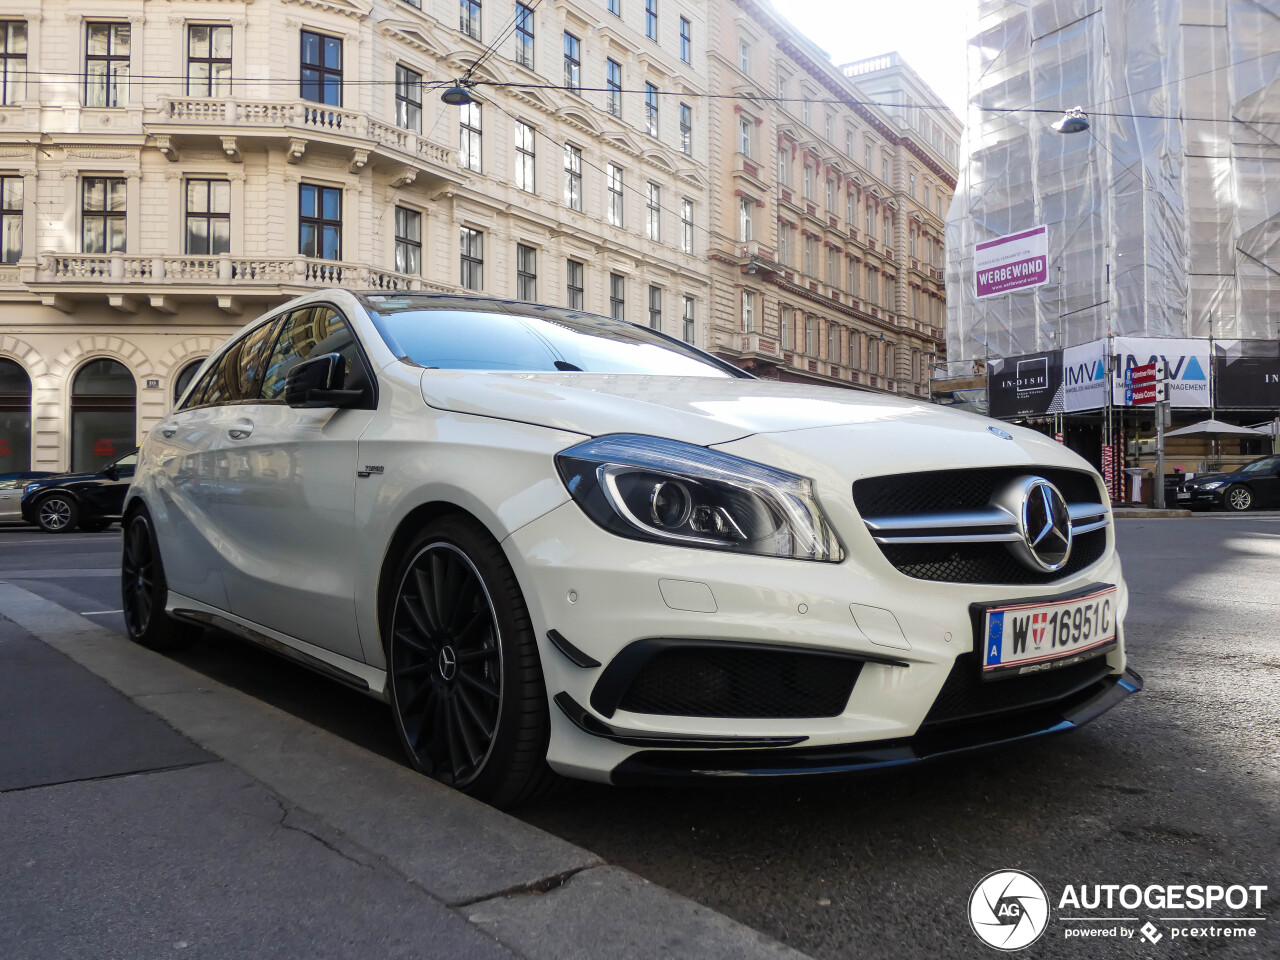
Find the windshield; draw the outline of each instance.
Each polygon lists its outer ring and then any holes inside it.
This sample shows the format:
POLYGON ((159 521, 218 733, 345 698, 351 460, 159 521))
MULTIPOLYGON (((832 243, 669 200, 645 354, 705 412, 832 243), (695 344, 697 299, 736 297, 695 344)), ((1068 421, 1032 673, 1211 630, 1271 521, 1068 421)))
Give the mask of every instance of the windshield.
POLYGON ((1260 472, 1273 472, 1276 468, 1280 461, 1275 458, 1268 458, 1252 462, 1245 466, 1241 472, 1249 473, 1260 472))
POLYGON ((559 308, 448 297, 368 297, 367 306, 378 330, 393 352, 427 368, 535 372, 577 372, 719 377, 746 376, 731 366, 657 331, 609 318, 559 308))

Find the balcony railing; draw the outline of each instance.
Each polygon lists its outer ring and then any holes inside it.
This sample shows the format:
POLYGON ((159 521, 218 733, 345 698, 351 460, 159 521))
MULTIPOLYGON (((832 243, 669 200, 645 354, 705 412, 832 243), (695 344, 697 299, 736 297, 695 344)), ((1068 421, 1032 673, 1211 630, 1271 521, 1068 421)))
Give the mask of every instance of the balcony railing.
POLYGON ((258 129, 276 127, 347 136, 372 141, 391 149, 441 165, 453 167, 456 162, 453 149, 429 140, 416 132, 382 122, 359 112, 306 101, 287 102, 200 98, 172 98, 161 101, 159 122, 179 125, 258 129))
POLYGON ((180 286, 184 285, 245 286, 335 286, 395 291, 424 290, 451 292, 451 287, 371 265, 302 257, 274 258, 219 256, 204 257, 61 254, 48 253, 41 257, 34 282, 43 283, 180 286))

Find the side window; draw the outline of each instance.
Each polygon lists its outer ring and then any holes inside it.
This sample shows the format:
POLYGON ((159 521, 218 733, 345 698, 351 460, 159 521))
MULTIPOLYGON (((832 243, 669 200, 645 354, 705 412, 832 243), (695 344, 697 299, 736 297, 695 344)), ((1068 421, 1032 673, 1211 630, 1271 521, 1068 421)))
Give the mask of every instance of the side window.
POLYGON ((262 400, 274 400, 282 397, 286 378, 290 370, 299 363, 311 358, 337 352, 343 359, 344 383, 351 379, 352 369, 361 369, 357 345, 345 320, 331 307, 321 305, 295 311, 289 315, 282 326, 267 364, 261 391, 262 400))
POLYGON ((256 385, 261 373, 265 349, 276 324, 268 321, 235 341, 205 373, 184 404, 183 409, 204 405, 229 403, 254 398, 256 394, 256 385))

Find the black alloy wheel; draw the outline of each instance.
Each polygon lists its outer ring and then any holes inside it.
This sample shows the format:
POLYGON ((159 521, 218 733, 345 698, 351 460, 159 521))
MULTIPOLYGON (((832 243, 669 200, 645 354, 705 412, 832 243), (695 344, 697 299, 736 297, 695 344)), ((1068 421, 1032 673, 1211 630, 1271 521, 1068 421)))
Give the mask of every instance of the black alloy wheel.
POLYGON ((124 620, 131 639, 154 650, 172 649, 188 642, 199 630, 195 626, 175 621, 165 610, 168 591, 157 543, 149 515, 144 507, 140 507, 124 521, 121 571, 122 603, 124 620))
POLYGON ((76 529, 78 517, 78 505, 71 496, 61 493, 54 493, 46 496, 37 504, 36 515, 38 527, 48 533, 66 533, 76 529))
POLYGON ((542 792, 554 778, 545 762, 549 720, 537 648, 522 595, 498 543, 472 520, 449 515, 430 524, 411 545, 400 568, 387 619, 388 689, 398 732, 412 765, 424 774, 495 805, 511 806, 542 792))

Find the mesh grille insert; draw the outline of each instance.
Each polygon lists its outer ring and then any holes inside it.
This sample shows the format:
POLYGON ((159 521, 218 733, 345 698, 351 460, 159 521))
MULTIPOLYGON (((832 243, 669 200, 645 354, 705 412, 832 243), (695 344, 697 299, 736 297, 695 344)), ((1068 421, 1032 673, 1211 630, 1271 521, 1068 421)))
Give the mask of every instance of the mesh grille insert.
POLYGON ((958 657, 942 689, 921 728, 931 728, 983 718, 998 714, 1022 711, 1041 705, 1065 699, 1095 684, 1112 671, 1104 657, 1098 657, 1065 667, 1043 672, 991 681, 982 680, 976 653, 966 653, 958 657))
POLYGON ((638 671, 618 706, 625 711, 663 715, 740 718, 797 718, 837 716, 844 710, 862 665, 856 660, 804 652, 718 649, 693 647, 674 647, 659 652, 638 671))

